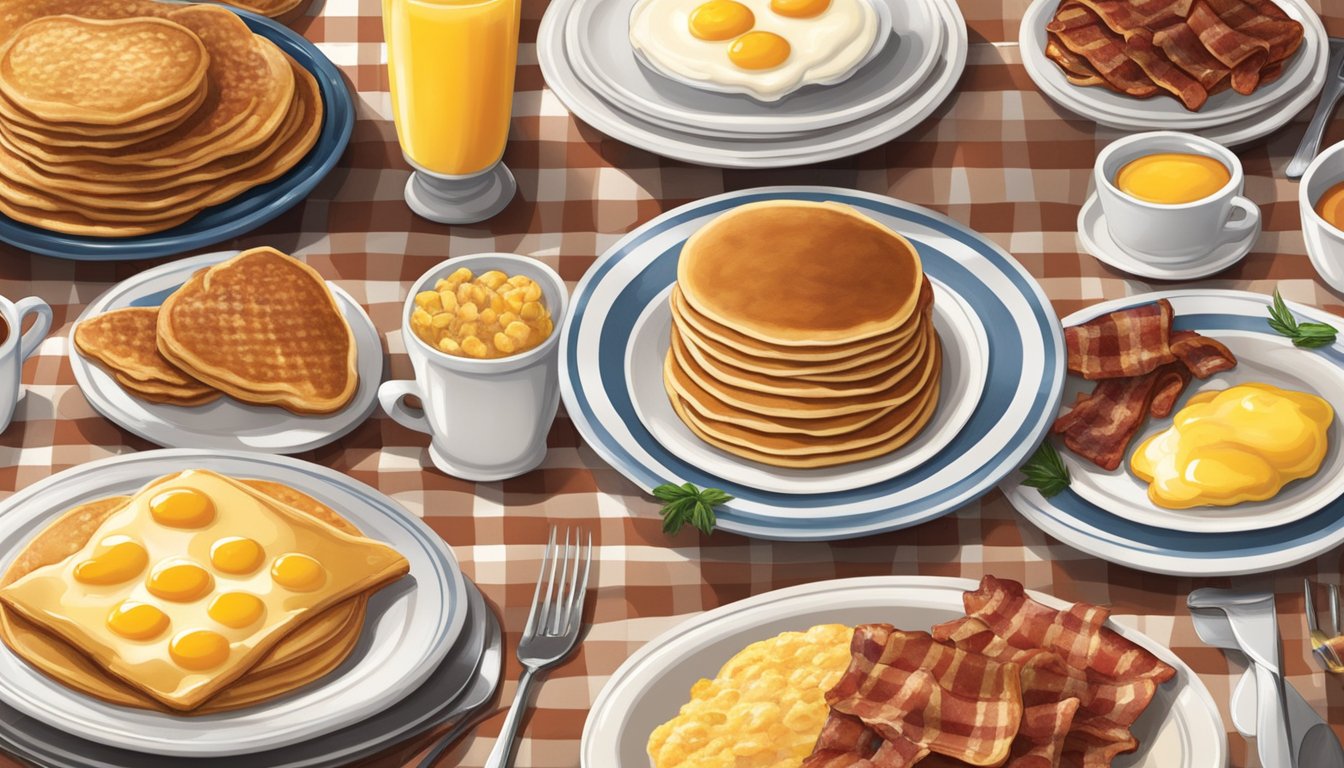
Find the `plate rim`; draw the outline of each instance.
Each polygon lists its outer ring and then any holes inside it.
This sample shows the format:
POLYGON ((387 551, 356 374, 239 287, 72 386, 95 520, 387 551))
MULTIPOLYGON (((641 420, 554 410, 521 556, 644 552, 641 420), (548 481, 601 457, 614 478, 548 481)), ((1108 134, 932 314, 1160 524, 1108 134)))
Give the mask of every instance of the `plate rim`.
MULTIPOLYGON (((1039 283, 1020 263, 997 244, 946 215, 885 195, 833 187, 802 185, 751 188, 712 196, 669 210, 628 233, 600 255, 576 286, 570 304, 578 308, 605 269, 602 265, 672 219, 686 215, 693 210, 743 198, 776 195, 820 195, 836 201, 856 200, 895 207, 931 219, 974 238, 1002 258, 1004 271, 1016 275, 1024 284, 1023 301, 1038 305, 1047 336, 1042 339, 1042 348, 1046 355, 1054 354, 1057 375, 1044 397, 1044 409, 1033 428, 1029 414, 1022 425, 1033 437, 1004 447, 1001 460, 985 462, 996 466, 986 479, 950 499, 910 519, 819 530, 778 527, 778 519, 768 526, 749 521, 719 520, 719 528, 757 538, 817 541, 856 537, 906 527, 953 512, 996 486, 1001 478, 1010 475, 1046 433, 1062 398, 1065 371, 1062 327, 1039 283)), ((615 460, 604 441, 594 439, 593 428, 574 390, 570 356, 578 313, 572 310, 562 328, 559 372, 561 395, 573 423, 588 445, 610 466, 636 485, 643 485, 625 462, 615 460)))
MULTIPOLYGON (((257 745, 244 746, 236 742, 203 747, 199 740, 160 742, 155 749, 145 748, 150 741, 141 733, 135 739, 104 723, 102 730, 114 736, 100 738, 82 722, 76 731, 38 716, 25 703, 12 701, 5 693, 3 704, 50 727, 100 744, 171 757, 226 757, 270 750, 319 737, 394 705, 405 693, 415 689, 436 669, 463 631, 466 620, 466 576, 447 542, 398 502, 360 480, 327 467, 291 457, 244 451, 170 448, 120 454, 71 466, 21 489, 0 502, 0 517, 41 495, 74 484, 93 488, 100 487, 90 475, 104 471, 127 471, 151 479, 161 473, 157 469, 136 468, 125 465, 145 464, 151 467, 164 463, 179 465, 197 459, 206 464, 219 458, 261 466, 288 477, 305 493, 316 484, 330 485, 365 502, 367 507, 403 529, 421 545, 421 552, 445 578, 436 589, 445 596, 439 615, 447 617, 435 642, 400 683, 406 690, 384 693, 382 701, 370 696, 361 712, 350 712, 309 732, 289 733, 257 745)), ((12 657, 15 664, 27 665, 22 659, 0 643, 0 654, 12 657)), ((16 531, 19 540, 28 541, 39 529, 16 531)), ((59 512, 47 510, 41 520, 59 512)), ((5 562, 15 553, 6 551, 3 555, 5 562)), ((76 495, 87 496, 91 493, 83 490, 76 495)), ((79 697, 83 695, 70 691, 69 696, 79 697)), ((298 696, 313 696, 316 690, 298 696)), ((196 735, 209 732, 204 727, 196 735)))
MULTIPOLYGON (((713 625, 732 622, 744 611, 797 602, 833 591, 847 593, 859 590, 945 590, 957 593, 976 589, 980 582, 973 578, 914 575, 880 575, 830 579, 767 591, 687 616, 640 646, 609 676, 589 709, 580 741, 580 763, 583 768, 597 768, 606 764, 593 762, 590 758, 603 714, 619 689, 629 685, 638 685, 638 675, 648 659, 664 647, 692 632, 711 632, 713 625)), ((1224 766, 1227 760, 1227 730, 1214 698, 1197 673, 1172 650, 1140 630, 1120 624, 1111 616, 1105 626, 1148 650, 1176 668, 1203 707, 1200 711, 1210 717, 1212 723, 1223 736, 1211 765, 1224 766)), ((1028 588, 1027 595, 1047 606, 1062 610, 1073 604, 1059 597, 1028 588)), ((889 607, 899 609, 900 605, 885 603, 889 607)))
MULTIPOLYGON (((161 425, 171 428, 170 435, 197 441, 194 445, 161 442, 159 432, 138 424, 112 403, 91 378, 91 372, 98 364, 84 358, 73 341, 74 328, 88 318, 109 310, 109 305, 147 282, 168 277, 174 273, 220 263, 239 254, 242 250, 222 250, 174 260, 137 273, 111 286, 88 303, 71 325, 67 340, 67 357, 80 392, 88 404, 103 417, 127 432, 164 448, 200 448, 201 435, 186 427, 179 427, 165 421, 161 425)), ((342 422, 333 430, 303 442, 269 448, 221 442, 216 447, 225 450, 241 450, 280 455, 295 454, 324 446, 354 431, 373 414, 377 406, 377 389, 385 372, 386 360, 381 344, 381 335, 361 304, 333 281, 324 278, 324 282, 342 307, 352 310, 362 332, 380 341, 376 354, 379 371, 378 382, 365 382, 362 376, 355 394, 349 403, 334 414, 342 414, 342 422)), ((356 341, 356 370, 362 357, 368 355, 370 367, 375 352, 358 346, 358 334, 354 334, 356 341)), ((283 413, 278 425, 291 418, 303 418, 277 406, 283 413)), ((283 428, 265 434, 282 435, 290 428, 283 428)), ((209 436, 212 446, 219 438, 209 436)))
MULTIPOLYGON (((275 43, 316 79, 324 108, 323 122, 315 145, 294 167, 267 185, 277 184, 276 199, 256 211, 238 218, 232 218, 208 229, 189 233, 177 232, 192 220, 158 233, 120 238, 105 238, 60 233, 16 221, 0 214, 0 240, 17 248, 46 256, 76 261, 106 261, 170 257, 245 235, 283 214, 304 200, 340 161, 351 139, 355 121, 355 104, 339 68, 313 43, 297 32, 267 17, 232 6, 219 5, 239 16, 253 32, 275 43), (309 174, 290 178, 298 166, 311 159, 319 160, 309 174), (314 155, 324 140, 333 141, 325 155, 314 155)), ((211 207, 226 211, 230 206, 248 198, 258 187, 254 187, 227 201, 211 207)))

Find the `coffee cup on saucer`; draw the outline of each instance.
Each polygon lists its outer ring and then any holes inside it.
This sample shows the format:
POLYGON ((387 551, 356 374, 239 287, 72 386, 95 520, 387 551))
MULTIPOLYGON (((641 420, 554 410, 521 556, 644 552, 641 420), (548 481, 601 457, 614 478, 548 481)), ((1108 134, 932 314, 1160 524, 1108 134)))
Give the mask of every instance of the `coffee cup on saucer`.
POLYGON ((1344 141, 1328 148, 1316 157, 1304 174, 1299 184, 1299 202, 1301 221, 1307 253, 1320 277, 1336 291, 1344 292, 1344 141))
POLYGON ((49 305, 40 298, 27 297, 14 302, 0 296, 0 433, 4 432, 10 424, 21 393, 21 371, 23 363, 33 354, 50 329, 52 321, 52 311, 49 305), (23 323, 30 314, 34 317, 34 322, 26 331, 22 331, 23 323))
POLYGON ((1190 265, 1217 251, 1221 246, 1253 240, 1258 234, 1261 215, 1258 207, 1244 195, 1244 174, 1237 156, 1221 145, 1193 134, 1169 131, 1134 134, 1111 143, 1098 155, 1094 168, 1094 185, 1111 240, 1129 256, 1149 264, 1163 266, 1190 265))
MULTIPOLYGON (((567 287, 557 273, 538 260, 513 254, 487 253, 454 258, 436 265, 415 282, 403 308, 402 336, 415 373, 415 379, 382 383, 378 393, 381 408, 400 425, 431 435, 430 458, 436 467, 447 474, 476 482, 496 481, 522 475, 539 465, 546 456, 546 437, 559 405, 558 344, 568 299, 567 287), (553 326, 542 341, 508 354, 473 335, 471 343, 453 338, 440 342, 441 347, 417 334, 417 312, 425 311, 416 297, 437 290, 436 285, 464 267, 478 277, 495 269, 510 277, 524 276, 540 288, 539 304, 548 312, 553 326), (409 395, 419 398, 422 408, 412 408, 404 401, 409 395), (486 357, 473 357, 467 352, 490 354, 486 357)), ((483 323, 478 309, 469 314, 474 327, 483 323)), ((499 342, 513 346, 507 338, 499 342)))

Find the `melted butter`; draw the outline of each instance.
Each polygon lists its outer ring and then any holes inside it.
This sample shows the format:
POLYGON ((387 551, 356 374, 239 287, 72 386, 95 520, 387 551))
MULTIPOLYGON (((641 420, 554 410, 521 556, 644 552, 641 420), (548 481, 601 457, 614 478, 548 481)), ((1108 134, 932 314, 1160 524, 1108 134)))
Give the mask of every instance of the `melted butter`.
POLYGON ((309 592, 320 588, 326 581, 325 569, 318 561, 307 555, 299 553, 287 553, 277 558, 271 567, 271 574, 276 583, 290 590, 301 592, 309 592))
POLYGON ((73 576, 76 580, 85 584, 105 586, 119 584, 135 578, 148 566, 148 554, 142 545, 135 539, 126 535, 113 535, 102 539, 90 558, 82 561, 75 568, 73 576))
POLYGON ((1327 452, 1327 433, 1334 411, 1326 401, 1314 395, 1251 382, 1223 390, 1197 393, 1173 418, 1172 427, 1147 439, 1135 452, 1129 465, 1136 476, 1149 483, 1148 497, 1159 507, 1181 509, 1204 505, 1226 506, 1244 501, 1261 501, 1275 496, 1289 482, 1316 474, 1327 452))
POLYGON ((208 670, 221 665, 227 660, 230 654, 229 641, 221 634, 208 630, 189 630, 177 634, 171 640, 169 649, 172 660, 179 666, 189 670, 198 671, 208 670))
POLYGON ((1157 153, 1138 158, 1128 163, 1119 170, 1114 181, 1116 187, 1126 194, 1144 201, 1161 204, 1181 204, 1193 202, 1212 196, 1228 184, 1232 178, 1229 170, 1217 159, 1198 154, 1182 153, 1157 153))
POLYGON ((120 636, 133 640, 150 640, 164 633, 170 627, 170 620, 164 612, 151 605, 127 600, 121 603, 110 613, 107 619, 108 627, 120 636))
POLYGON ((210 551, 210 562, 217 570, 234 575, 245 575, 255 571, 264 563, 265 555, 264 548, 253 539, 242 537, 226 537, 215 542, 210 551))
POLYGON ((155 495, 149 502, 150 512, 155 521, 166 526, 191 529, 200 528, 210 524, 214 520, 216 512, 210 497, 193 488, 174 488, 155 495))
POLYGON ((265 605, 257 596, 242 592, 229 592, 218 595, 211 603, 208 610, 210 617, 221 624, 236 629, 243 629, 259 621, 265 613, 265 605))
POLYGON ((157 597, 174 602, 191 602, 202 598, 213 589, 214 580, 210 573, 197 564, 187 561, 175 559, 169 559, 157 564, 145 583, 149 592, 157 597))

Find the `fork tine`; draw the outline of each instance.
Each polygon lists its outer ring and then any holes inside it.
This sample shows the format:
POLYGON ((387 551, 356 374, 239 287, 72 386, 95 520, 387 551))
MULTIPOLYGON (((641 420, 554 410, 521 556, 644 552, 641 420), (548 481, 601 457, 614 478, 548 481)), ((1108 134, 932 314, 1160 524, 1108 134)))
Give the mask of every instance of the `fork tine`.
MULTIPOLYGON (((591 567, 592 553, 592 538, 591 531, 588 531, 586 553, 583 560, 583 574, 576 591, 577 600, 571 603, 573 621, 567 629, 568 633, 577 634, 581 621, 591 567)), ((576 564, 576 576, 577 574, 577 562, 576 564)))
POLYGON ((1331 583, 1328 588, 1329 610, 1331 619, 1333 635, 1338 636, 1341 634, 1340 604, 1340 591, 1338 585, 1331 583))
POLYGON ((558 586, 554 601, 550 605, 550 619, 547 634, 553 636, 561 634, 563 626, 562 622, 567 621, 567 615, 564 611, 566 589, 572 590, 572 585, 568 585, 568 579, 569 563, 572 557, 571 544, 571 529, 567 527, 565 531, 563 557, 559 562, 558 569, 559 573, 558 586))
MULTIPOLYGON (((537 628, 538 634, 547 635, 553 608, 552 598, 556 582, 556 573, 558 557, 560 548, 556 547, 549 561, 549 573, 546 594, 543 600, 537 628)), ((554 541, 556 529, 552 527, 552 537, 554 541)))
POLYGON ((578 582, 580 563, 582 556, 581 528, 575 528, 573 567, 566 580, 569 586, 568 599, 564 607, 564 620, 558 629, 558 633, 567 634, 576 618, 574 610, 576 599, 579 595, 578 582))
POLYGON ((522 637, 526 638, 532 636, 535 632, 539 609, 541 602, 540 598, 542 581, 546 574, 546 568, 547 562, 552 560, 556 531, 552 526, 548 544, 544 553, 542 563, 540 568, 531 608, 523 633, 522 637))
POLYGON ((1318 632, 1319 628, 1313 596, 1313 585, 1309 578, 1303 578, 1305 603, 1304 608, 1307 620, 1308 628, 1310 632, 1318 632))

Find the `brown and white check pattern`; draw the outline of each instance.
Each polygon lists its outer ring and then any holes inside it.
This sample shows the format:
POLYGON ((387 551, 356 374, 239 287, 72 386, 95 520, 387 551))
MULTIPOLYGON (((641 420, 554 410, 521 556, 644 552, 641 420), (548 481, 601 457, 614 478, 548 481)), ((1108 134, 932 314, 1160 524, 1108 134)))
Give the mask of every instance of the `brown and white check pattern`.
MULTIPOLYGON (((1154 287, 1102 265, 1081 252, 1074 230, 1096 152, 1119 134, 1067 116, 1037 92, 1020 65, 1014 38, 1027 0, 960 0, 972 34, 968 67, 954 95, 933 116, 898 141, 821 166, 769 171, 727 171, 684 165, 622 144, 573 119, 544 86, 532 43, 546 0, 526 0, 513 130, 505 158, 519 181, 519 195, 502 214, 485 224, 449 228, 413 217, 400 196, 408 172, 390 122, 378 0, 317 0, 295 26, 343 68, 358 102, 358 123, 344 160, 304 203, 257 232, 210 250, 267 244, 300 255, 362 302, 385 338, 393 378, 412 375, 399 332, 402 294, 416 277, 442 259, 472 252, 507 251, 537 256, 573 284, 604 248, 661 211, 718 192, 772 184, 831 184, 890 195, 947 213, 1009 249, 1042 284, 1061 316, 1087 305, 1154 287)), ((661 533, 656 504, 586 448, 563 413, 552 430, 544 467, 516 480, 476 485, 444 476, 429 466, 425 438, 377 415, 339 442, 302 457, 347 472, 396 499, 442 534, 503 619, 508 661, 502 701, 509 702, 519 669, 511 653, 526 617, 548 525, 560 520, 590 527, 597 547, 589 612, 593 625, 580 654, 548 676, 524 733, 516 765, 537 768, 575 767, 586 711, 610 673, 640 645, 691 614, 776 588, 823 579, 874 574, 920 574, 972 577, 991 572, 1067 599, 1111 604, 1119 616, 1164 643, 1194 667, 1224 709, 1238 671, 1196 638, 1184 607, 1185 595, 1198 586, 1230 586, 1231 580, 1158 577, 1107 563, 1057 543, 1021 519, 996 491, 950 516, 908 530, 843 543, 768 543, 722 533, 706 538, 688 530, 670 539, 661 533)), ((0 438, 0 496, 89 459, 154 447, 99 417, 79 392, 66 359, 71 320, 101 292, 151 263, 75 263, 6 250, 0 250, 0 294, 13 298, 36 293, 54 306, 56 329, 23 371, 27 392, 12 426, 0 438)), ((1297 185, 1281 175, 1307 119, 1306 113, 1274 136, 1241 149, 1248 195, 1262 207, 1265 231, 1254 252, 1236 267, 1201 285, 1268 292, 1276 286, 1290 299, 1344 313, 1344 299, 1322 287, 1307 259, 1298 222, 1297 185)), ((1277 591, 1287 670, 1298 690, 1344 734, 1344 679, 1325 677, 1311 662, 1302 615, 1301 577, 1340 583, 1344 550, 1299 566, 1235 583, 1277 591)), ((497 713, 441 761, 441 765, 481 766, 503 718, 497 713)), ((1344 3, 1313 0, 1333 35, 1344 35, 1344 3)), ((1231 732, 1232 766, 1257 766, 1254 750, 1231 732)), ((414 748, 366 764, 389 768, 410 762, 414 748)), ((1344 140, 1344 120, 1334 122, 1326 142, 1344 140)))

